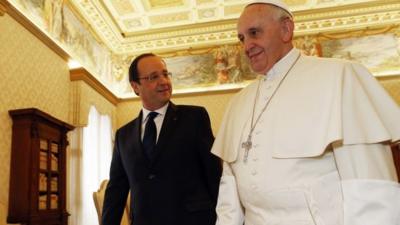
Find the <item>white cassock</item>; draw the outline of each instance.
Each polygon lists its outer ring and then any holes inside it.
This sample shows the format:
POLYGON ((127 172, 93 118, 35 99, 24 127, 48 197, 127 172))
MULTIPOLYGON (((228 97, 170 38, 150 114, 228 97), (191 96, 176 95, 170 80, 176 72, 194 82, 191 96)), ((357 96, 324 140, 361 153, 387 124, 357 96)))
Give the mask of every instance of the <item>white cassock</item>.
POLYGON ((217 225, 296 225, 400 225, 400 187, 398 183, 391 151, 388 142, 400 140, 400 108, 364 66, 349 61, 302 56, 295 62, 300 53, 298 49, 293 49, 270 70, 267 74, 244 89, 233 98, 227 110, 213 147, 212 152, 224 160, 224 169, 220 187, 217 208, 217 225), (246 141, 249 131, 258 82, 260 82, 260 90, 254 114, 254 122, 276 88, 279 87, 257 124, 252 134, 253 147, 249 151, 247 162, 244 162, 244 149, 241 144, 246 141), (293 63, 294 65, 280 86, 278 84, 293 63))

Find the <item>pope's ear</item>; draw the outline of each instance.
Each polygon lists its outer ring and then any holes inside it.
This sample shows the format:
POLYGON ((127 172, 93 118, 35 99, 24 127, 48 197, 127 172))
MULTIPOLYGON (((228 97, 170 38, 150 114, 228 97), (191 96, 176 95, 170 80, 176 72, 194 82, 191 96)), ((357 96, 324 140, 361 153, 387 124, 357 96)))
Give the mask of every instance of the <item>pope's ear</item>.
POLYGON ((291 42, 293 38, 294 24, 294 23, 291 18, 287 17, 283 19, 282 18, 281 25, 281 35, 282 39, 285 43, 287 42, 291 42))

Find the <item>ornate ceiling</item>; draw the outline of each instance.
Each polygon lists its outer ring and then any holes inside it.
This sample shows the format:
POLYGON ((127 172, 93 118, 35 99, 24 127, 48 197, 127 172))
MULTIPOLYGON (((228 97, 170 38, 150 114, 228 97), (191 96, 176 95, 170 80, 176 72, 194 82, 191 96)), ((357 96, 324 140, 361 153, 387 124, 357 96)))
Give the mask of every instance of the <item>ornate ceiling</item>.
MULTIPOLYGON (((73 6, 86 21, 94 32, 108 47, 114 54, 137 54, 148 51, 158 52, 171 51, 188 48, 199 48, 203 46, 218 45, 236 42, 236 20, 247 1, 239 0, 70 0, 73 6)), ((308 34, 318 32, 322 30, 349 28, 377 23, 385 23, 384 19, 380 18, 375 21, 370 18, 364 18, 368 13, 394 14, 386 16, 386 22, 392 22, 393 17, 399 16, 398 12, 391 12, 394 7, 399 7, 400 2, 391 0, 376 1, 372 0, 284 0, 295 14, 297 34, 308 34)))

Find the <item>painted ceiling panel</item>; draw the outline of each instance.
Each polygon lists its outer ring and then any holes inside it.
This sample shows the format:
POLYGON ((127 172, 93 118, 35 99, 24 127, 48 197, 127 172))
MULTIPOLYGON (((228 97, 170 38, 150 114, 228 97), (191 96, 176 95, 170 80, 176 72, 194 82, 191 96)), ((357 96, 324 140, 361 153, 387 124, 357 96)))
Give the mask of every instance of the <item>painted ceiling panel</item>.
POLYGON ((146 0, 148 1, 144 0, 143 1, 148 8, 146 9, 151 10, 168 8, 180 7, 185 5, 185 1, 183 0, 146 0))
POLYGON ((112 7, 116 12, 116 15, 119 16, 123 17, 124 16, 135 13, 136 12, 132 4, 129 0, 111 0, 110 3, 112 7))

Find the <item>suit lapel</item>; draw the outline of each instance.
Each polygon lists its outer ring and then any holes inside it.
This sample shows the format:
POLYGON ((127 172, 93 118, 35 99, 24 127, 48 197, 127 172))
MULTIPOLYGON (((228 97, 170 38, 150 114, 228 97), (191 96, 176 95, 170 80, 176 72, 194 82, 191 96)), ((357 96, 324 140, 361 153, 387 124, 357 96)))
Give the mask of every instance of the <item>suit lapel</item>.
POLYGON ((158 159, 160 154, 164 151, 165 151, 166 143, 170 138, 171 135, 173 134, 176 127, 176 123, 178 119, 177 114, 177 107, 171 102, 170 102, 168 107, 166 113, 161 129, 156 146, 156 151, 154 159, 152 163, 153 164, 158 159))
POLYGON ((139 115, 136 119, 133 124, 132 129, 129 133, 131 136, 132 137, 127 139, 129 147, 133 154, 131 155, 135 155, 135 158, 143 159, 147 161, 148 163, 148 160, 144 153, 144 150, 142 146, 141 136, 141 132, 142 118, 143 115, 142 110, 139 115))

